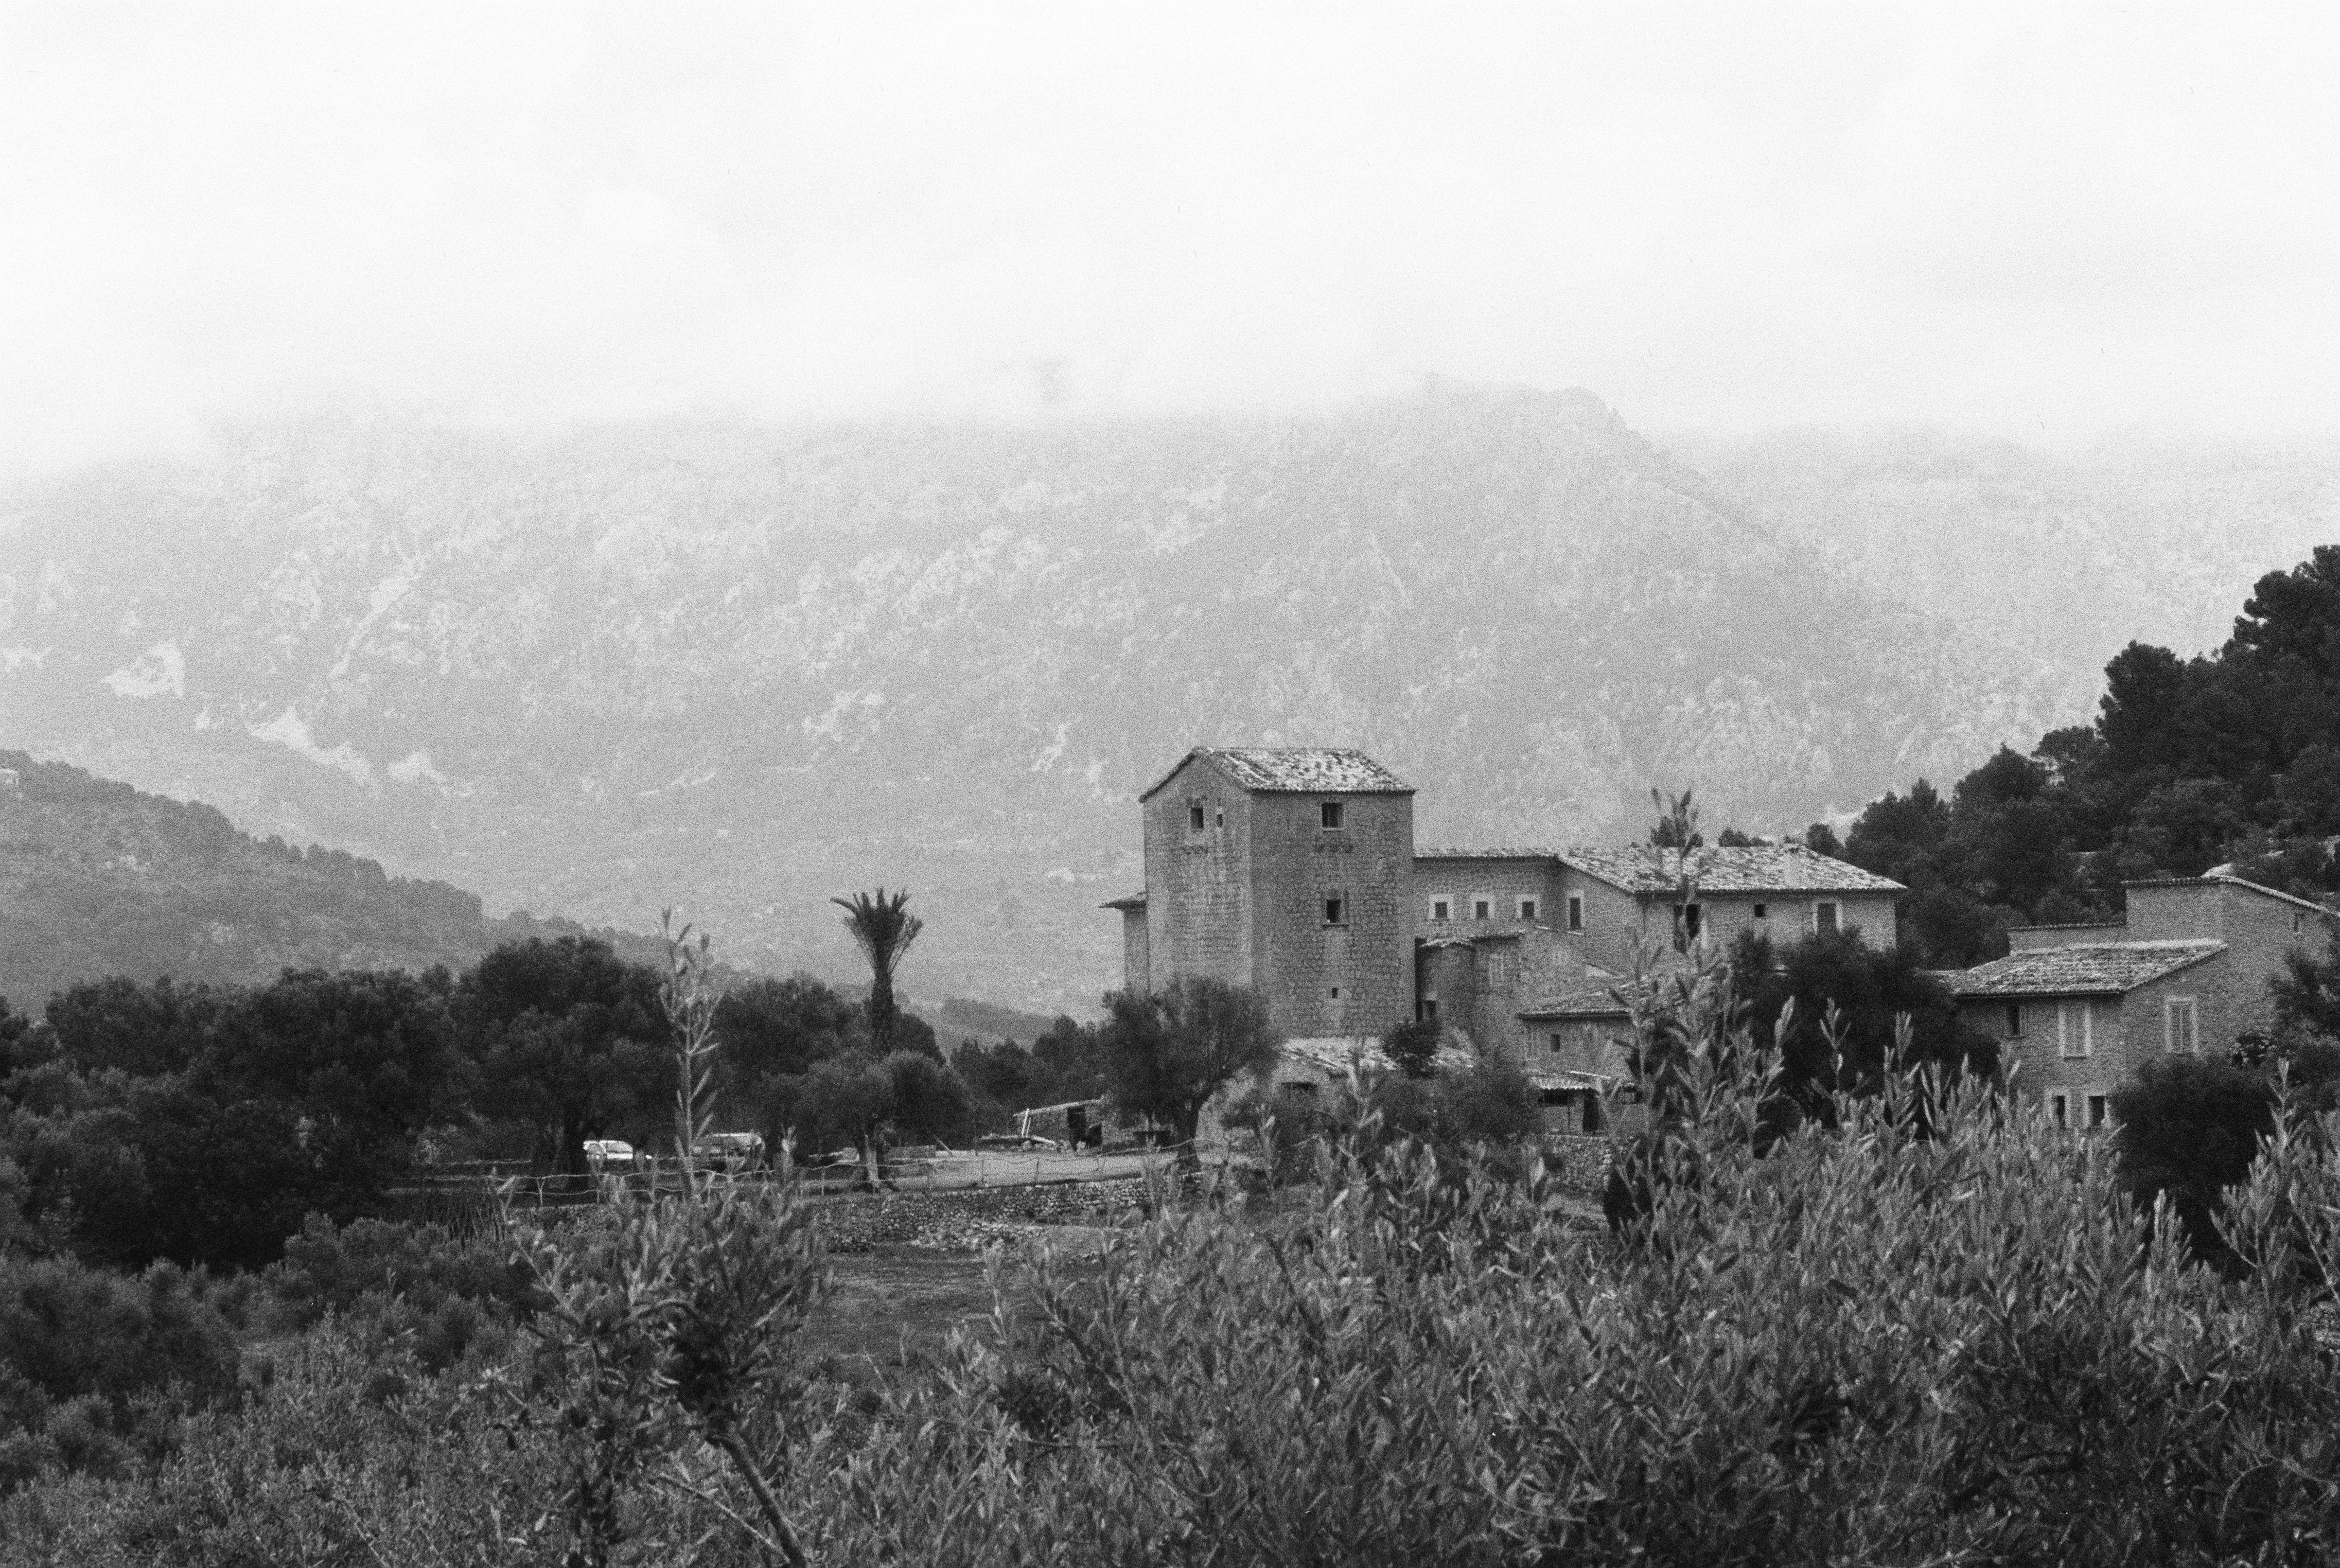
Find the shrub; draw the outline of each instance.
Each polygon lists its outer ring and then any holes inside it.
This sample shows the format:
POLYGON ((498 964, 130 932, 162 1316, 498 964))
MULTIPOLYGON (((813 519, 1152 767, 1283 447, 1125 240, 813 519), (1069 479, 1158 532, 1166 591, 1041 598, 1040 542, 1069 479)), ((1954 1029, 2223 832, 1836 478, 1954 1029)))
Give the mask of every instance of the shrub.
POLYGON ((2123 1182, 2144 1207, 2166 1196, 2183 1222, 2186 1242, 2196 1256, 2231 1270, 2236 1258, 2218 1236, 2216 1224, 2224 1189, 2246 1180, 2263 1138, 2275 1130, 2276 1084, 2268 1076, 2224 1061, 2186 1057, 2163 1057, 2144 1062, 2135 1079, 2114 1092, 2113 1109, 2118 1126, 2115 1139, 2123 1182))
POLYGON ((235 1340, 223 1316, 196 1299, 184 1275, 164 1264, 130 1279, 62 1259, 0 1258, 0 1486, 20 1484, 47 1467, 118 1471, 140 1447, 166 1444, 178 1407, 220 1400, 234 1388, 238 1362, 235 1340))
POLYGON ((458 1362, 480 1340, 522 1321, 538 1303, 530 1277, 500 1234, 458 1241, 439 1226, 408 1226, 364 1218, 339 1227, 323 1216, 312 1215, 263 1276, 278 1327, 297 1332, 310 1328, 330 1314, 355 1319, 363 1334, 407 1337, 421 1367, 434 1373, 458 1362))

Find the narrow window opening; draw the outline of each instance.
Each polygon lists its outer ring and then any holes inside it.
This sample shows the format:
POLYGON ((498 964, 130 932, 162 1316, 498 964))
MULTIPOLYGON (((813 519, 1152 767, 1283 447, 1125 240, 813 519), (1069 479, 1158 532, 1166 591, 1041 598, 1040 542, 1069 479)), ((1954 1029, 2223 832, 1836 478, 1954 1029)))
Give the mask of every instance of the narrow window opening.
POLYGON ((1431 901, 1430 909, 1430 917, 1433 922, 1445 922, 1451 919, 1451 901, 1444 898, 1435 898, 1431 901))
POLYGON ((1532 898, 1522 898, 1518 902, 1518 916, 1522 921, 1533 921, 1538 918, 1539 901, 1532 898))
POLYGON ((1472 908, 1472 919, 1483 921, 1492 918, 1492 902, 1487 898, 1473 899, 1472 908))
POLYGON ((1815 906, 1815 928, 1818 932, 1823 934, 1833 934, 1839 929, 1839 905, 1831 901, 1823 901, 1815 906))
POLYGON ((1345 923, 1345 900, 1342 896, 1326 896, 1324 901, 1324 921, 1326 926, 1340 926, 1345 923))
POLYGON ((2196 1009, 2194 998, 2170 998, 2166 1004, 2165 1013, 2166 1048, 2171 1053, 2198 1055, 2200 1048, 2196 1009))
POLYGON ((2088 1003, 2081 1001, 2059 1004, 2057 1011, 2057 1037, 2060 1056, 2069 1058, 2087 1057, 2092 1048, 2092 1012, 2088 1003))
POLYGON ((2086 1126, 2091 1129, 2098 1129, 2106 1125, 2107 1118, 2107 1097, 2101 1094, 2091 1094, 2086 1097, 2086 1126))
POLYGON ((1583 901, 1581 896, 1571 895, 1566 901, 1566 918, 1567 928, 1572 931, 1581 931, 1583 928, 1583 901))
POLYGON ((1341 987, 1334 985, 1330 989, 1330 997, 1337 1000, 1341 995, 1341 987))
POLYGON ((2010 1038, 2020 1038, 2023 1034, 2023 1007, 2018 1004, 2008 1004, 2005 1008, 2007 1036, 2010 1038))
POLYGON ((1344 803, 1337 801, 1324 801, 1320 804, 1321 822, 1323 828, 1328 829, 1341 829, 1344 825, 1344 803))
POLYGON ((1694 903, 1678 907, 1676 913, 1677 928, 1686 941, 1696 941, 1702 928, 1702 906, 1694 903))
POLYGON ((1753 905, 1752 911, 1753 918, 1759 919, 1768 918, 1768 907, 1766 903, 1759 901, 1753 905))
POLYGON ((1190 806, 1190 829, 1195 831, 1201 831, 1205 828, 1204 805, 1196 803, 1190 806))
POLYGON ((1225 827, 1225 816, 1224 809, 1219 809, 1215 812, 1215 824, 1219 827, 1225 827))
POLYGON ((2055 1126, 2060 1128, 2069 1126, 2069 1114, 2068 1097, 2063 1093, 2056 1093, 2050 1096, 2051 1115, 2055 1126))

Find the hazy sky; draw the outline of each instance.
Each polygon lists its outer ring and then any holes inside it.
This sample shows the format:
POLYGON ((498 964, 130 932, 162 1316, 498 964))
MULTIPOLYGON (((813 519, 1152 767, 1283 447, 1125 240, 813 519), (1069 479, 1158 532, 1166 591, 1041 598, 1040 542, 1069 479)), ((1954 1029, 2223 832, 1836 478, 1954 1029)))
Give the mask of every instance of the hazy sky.
POLYGON ((1160 5, 778 6, 101 4, 0 9, 0 465, 42 464, 181 442, 221 414, 355 399, 514 423, 700 409, 767 414, 922 407, 1009 413, 1311 401, 1412 384, 1422 372, 1595 389, 1641 425, 1736 430, 1805 422, 1926 421, 2064 439, 2144 423, 2235 433, 2328 433, 2340 394, 2340 29, 2318 8, 1775 7, 1160 5))

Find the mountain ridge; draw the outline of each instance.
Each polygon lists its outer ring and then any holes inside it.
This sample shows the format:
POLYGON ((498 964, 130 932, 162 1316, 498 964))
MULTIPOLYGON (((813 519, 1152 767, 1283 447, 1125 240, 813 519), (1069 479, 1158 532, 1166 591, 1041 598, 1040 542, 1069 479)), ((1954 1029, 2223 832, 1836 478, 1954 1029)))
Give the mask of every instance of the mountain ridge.
POLYGON ((1117 978, 1117 937, 1095 907, 1136 880, 1135 789, 1192 743, 1354 744, 1418 784, 1423 840, 1638 839, 1648 785, 1695 781, 1710 808, 1758 830, 1845 813, 1918 771, 1954 777, 2004 739, 2068 719, 2079 682, 2048 659, 1973 635, 1852 578, 1636 433, 1592 395, 1457 390, 1314 414, 1029 426, 621 426, 540 444, 350 420, 245 429, 196 461, 94 472, 8 494, 6 525, 40 560, 0 580, 0 698, 35 749, 223 806, 242 822, 357 847, 397 869, 477 885, 495 908, 549 908, 621 925, 677 903, 735 948, 842 978, 857 968, 825 900, 855 887, 909 884, 928 918, 921 990, 1082 1012, 1117 978))

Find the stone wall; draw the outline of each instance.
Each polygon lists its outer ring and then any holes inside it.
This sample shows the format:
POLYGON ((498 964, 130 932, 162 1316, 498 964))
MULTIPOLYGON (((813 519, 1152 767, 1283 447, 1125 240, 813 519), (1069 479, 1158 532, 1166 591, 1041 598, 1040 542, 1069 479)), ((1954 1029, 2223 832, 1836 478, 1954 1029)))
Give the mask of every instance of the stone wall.
POLYGON ((878 1245, 898 1245, 953 1247, 970 1240, 978 1245, 987 1235, 1007 1234, 1034 1224, 1107 1225, 1143 1212, 1152 1198, 1147 1183, 1134 1179, 1105 1182, 1073 1182, 929 1193, 909 1192, 818 1200, 814 1205, 825 1246, 834 1253, 866 1252, 878 1245))
POLYGON ((1279 1027, 1293 1037, 1379 1036, 1413 1017, 1412 797, 1407 795, 1264 793, 1251 798, 1250 859, 1253 871, 1253 969, 1279 1027), (1344 807, 1340 829, 1322 827, 1321 806, 1336 799, 1344 807), (1324 901, 1336 896, 1343 901, 1344 921, 1336 926, 1324 920, 1324 901))
POLYGON ((1561 915, 1553 898, 1559 881, 1557 864, 1549 857, 1491 857, 1462 858, 1433 858, 1414 860, 1414 918, 1416 934, 1426 938, 1443 935, 1466 937, 1494 925, 1517 923, 1519 900, 1523 898, 1537 900, 1536 920, 1557 925, 1561 915), (1443 922, 1433 918, 1433 903, 1440 898, 1447 901, 1448 918, 1443 922), (1473 900, 1484 898, 1491 909, 1483 921, 1474 916, 1473 900))
POLYGON ((1146 892, 1146 943, 1150 984, 1157 988, 1177 973, 1207 975, 1242 985, 1254 985, 1252 941, 1254 869, 1251 852, 1251 797, 1204 759, 1191 759, 1145 803, 1143 816, 1146 892), (1193 829, 1190 811, 1197 805, 1204 809, 1204 828, 1193 829))
POLYGON ((1547 1136, 1542 1142, 1542 1156, 1549 1174, 1562 1187, 1597 1197, 1604 1188, 1614 1146, 1611 1136, 1597 1134, 1547 1136))

